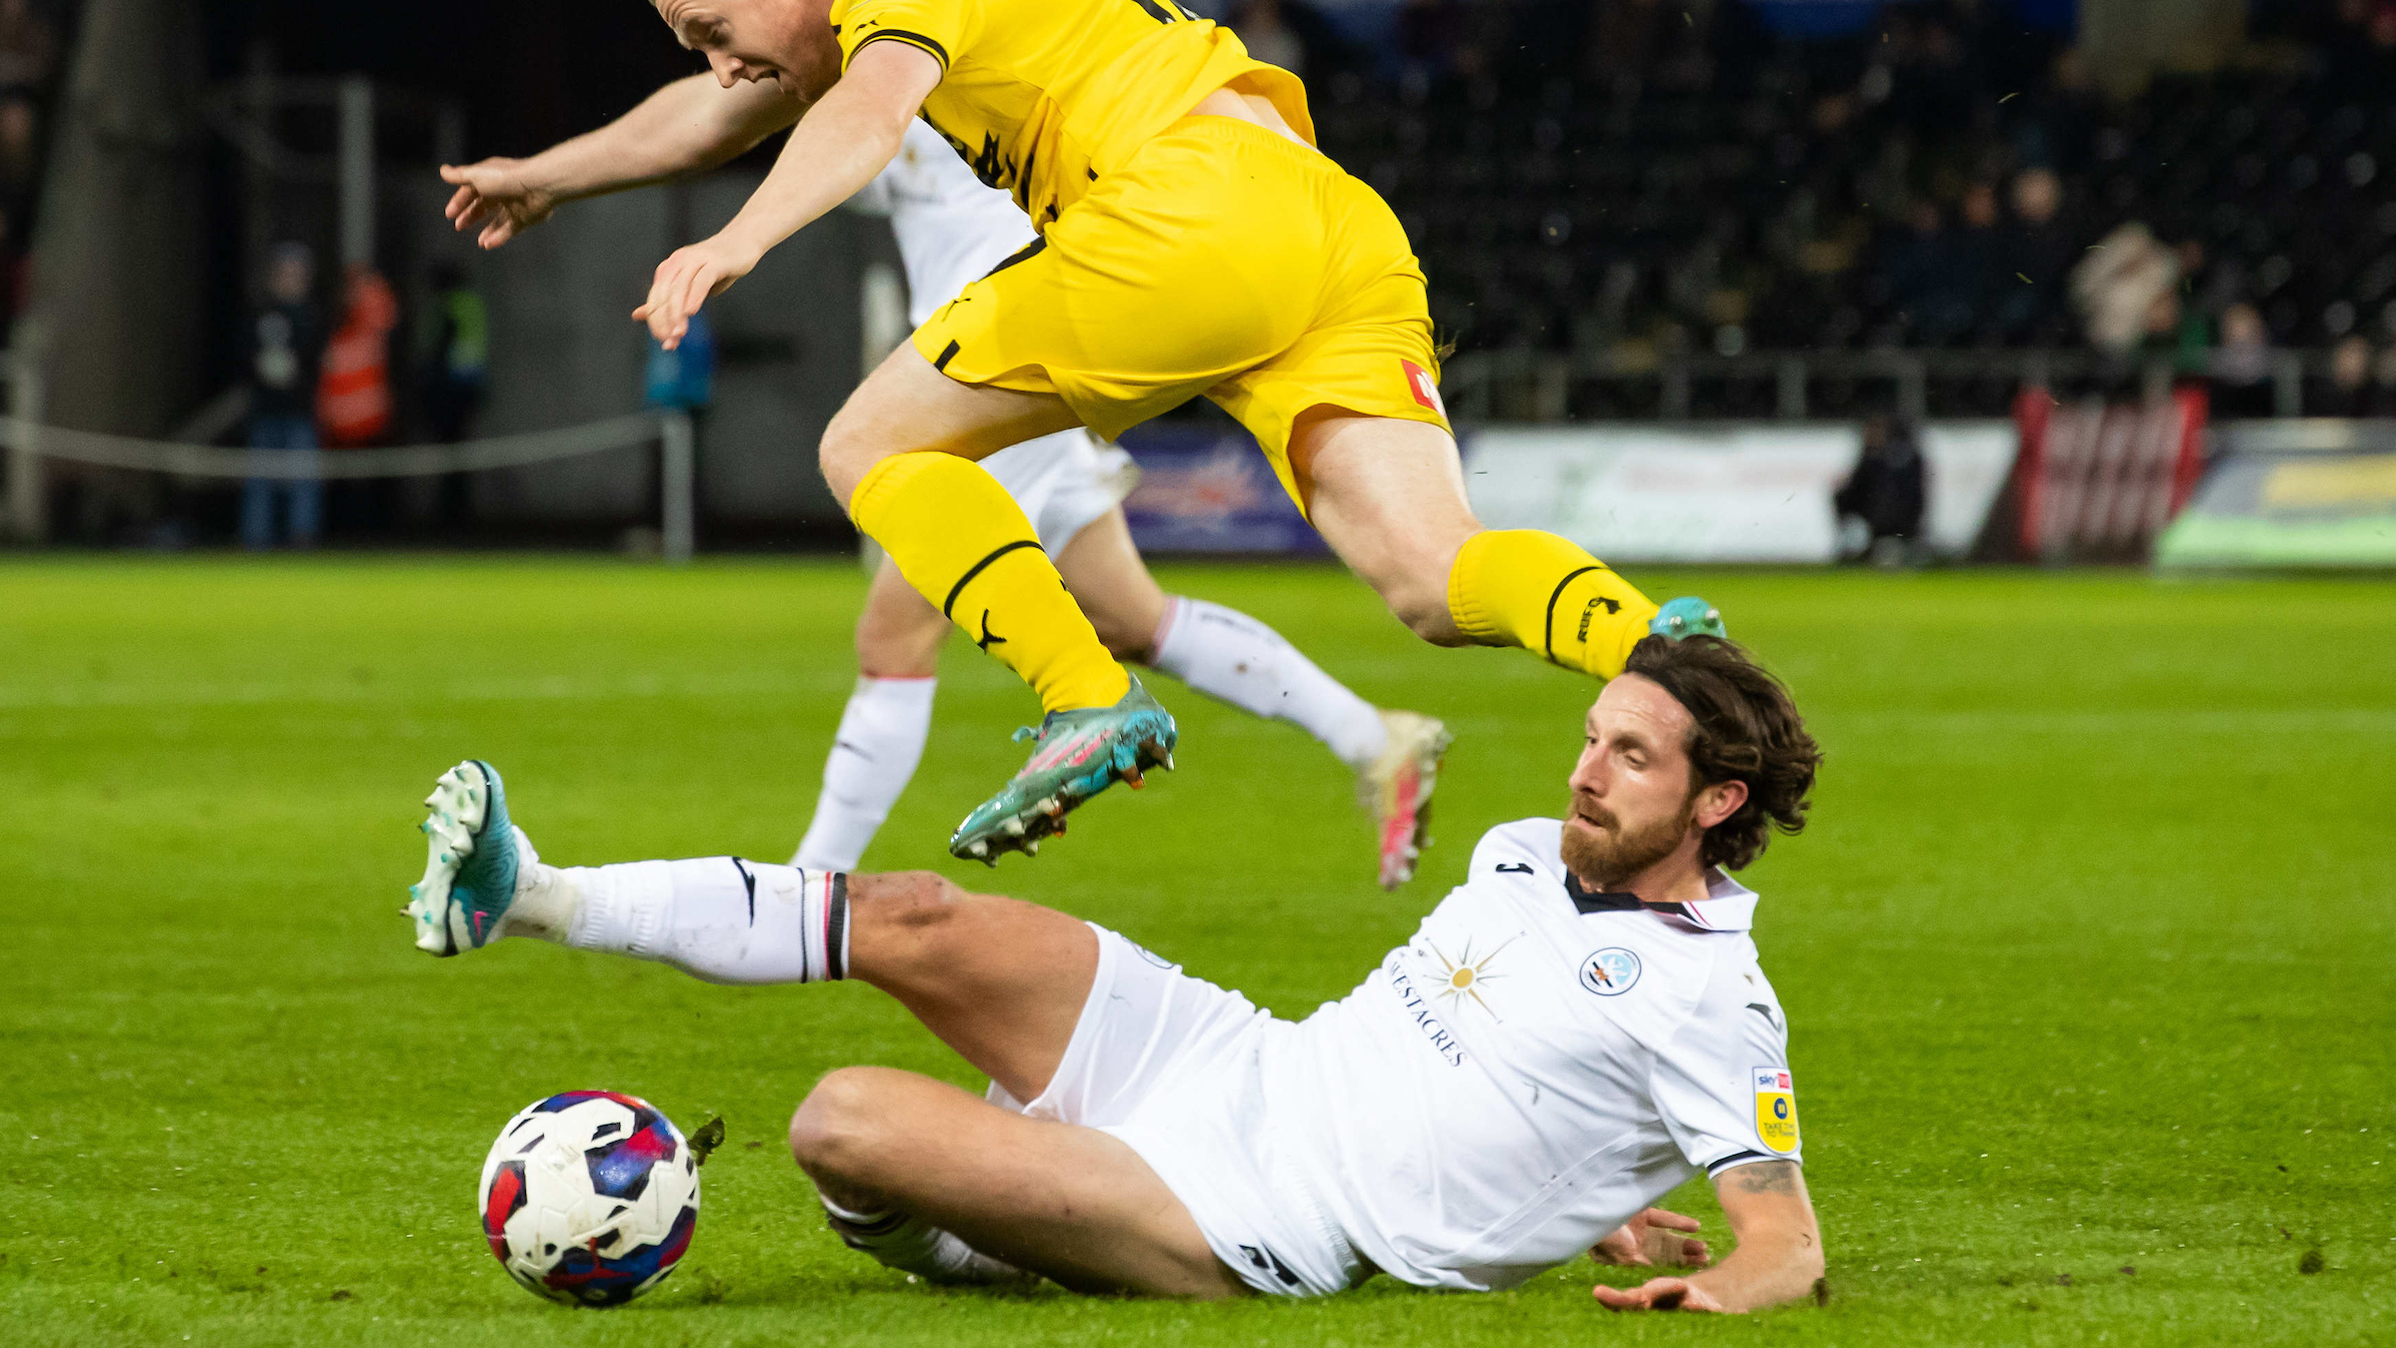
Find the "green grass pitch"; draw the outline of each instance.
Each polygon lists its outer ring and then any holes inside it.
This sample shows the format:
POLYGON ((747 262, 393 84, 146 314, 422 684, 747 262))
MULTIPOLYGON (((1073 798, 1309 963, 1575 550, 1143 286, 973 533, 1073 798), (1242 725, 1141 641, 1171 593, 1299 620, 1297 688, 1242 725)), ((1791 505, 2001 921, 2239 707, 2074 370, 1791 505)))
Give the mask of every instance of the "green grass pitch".
MULTIPOLYGON (((2355 1343, 2396 1338, 2396 893, 2384 856, 2396 831, 2396 586, 2381 580, 2162 583, 2130 574, 1637 573, 1649 593, 1704 592, 1792 683, 1829 753, 1812 827, 1747 873, 1765 897, 1757 939, 1789 1009, 1809 1169, 1829 1252, 1828 1301, 1738 1320, 1612 1317, 1592 1304, 1585 1262, 1497 1296, 1420 1294, 1383 1279, 1332 1301, 1208 1306, 927 1290, 852 1257, 826 1232, 779 1139, 793 1104, 822 1071, 867 1061, 971 1080, 962 1064, 866 987, 710 988, 668 969, 517 942, 451 962, 417 954, 397 910, 421 863, 417 802, 441 768, 472 754, 504 768, 516 816, 555 863, 719 853, 784 858, 803 827, 851 670, 847 639, 863 578, 840 564, 713 563, 679 573, 596 561, 36 559, 0 564, 0 888, 6 920, 0 1007, 0 1340, 9 1344, 436 1345, 1747 1343, 2355 1343), (690 1257, 653 1296, 618 1312, 567 1311, 514 1288, 478 1239, 472 1192, 496 1127, 530 1098, 588 1085, 640 1092, 690 1128, 716 1112, 729 1122, 690 1257)), ((1290 1016, 1344 993, 1457 877, 1483 828, 1559 807, 1588 685, 1512 653, 1419 647, 1350 579, 1324 567, 1171 567, 1165 583, 1264 617, 1372 699, 1444 715, 1457 733, 1425 875, 1395 898, 1378 893, 1349 777, 1307 739, 1159 683, 1184 725, 1181 771, 1091 805, 1065 843, 991 873, 947 862, 948 828, 1020 760, 1005 734, 1033 710, 1004 670, 953 648, 929 760, 871 858, 881 868, 924 866, 1103 921, 1290 1016)), ((1722 1232, 1713 1204, 1695 1188, 1676 1199, 1722 1232)))

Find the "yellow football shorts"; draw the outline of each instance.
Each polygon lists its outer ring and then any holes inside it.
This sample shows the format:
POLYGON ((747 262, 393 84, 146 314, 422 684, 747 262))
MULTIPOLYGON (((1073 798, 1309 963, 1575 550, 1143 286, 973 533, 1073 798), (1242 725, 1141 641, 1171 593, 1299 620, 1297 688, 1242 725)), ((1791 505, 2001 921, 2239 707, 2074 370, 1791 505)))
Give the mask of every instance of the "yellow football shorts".
POLYGON ((1448 426, 1440 399, 1424 278, 1393 213, 1370 188, 1312 149, 1238 118, 1185 117, 1143 147, 1122 169, 1100 178, 1030 246, 966 289, 915 332, 914 347, 944 373, 964 383, 1057 394, 1094 430, 1108 439, 1203 392, 1253 432, 1294 501, 1306 505, 1287 458, 1293 421, 1316 406, 1448 426))

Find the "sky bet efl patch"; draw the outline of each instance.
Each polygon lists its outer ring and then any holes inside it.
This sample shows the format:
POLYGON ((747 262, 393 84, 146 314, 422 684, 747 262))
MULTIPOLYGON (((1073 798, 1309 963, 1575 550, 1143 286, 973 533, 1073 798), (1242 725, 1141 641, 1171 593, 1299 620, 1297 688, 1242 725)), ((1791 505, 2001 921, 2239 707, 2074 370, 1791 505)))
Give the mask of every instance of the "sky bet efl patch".
POLYGON ((1770 1067, 1755 1067, 1753 1071, 1758 1136, 1764 1146, 1775 1153, 1786 1155, 1798 1149, 1799 1136, 1791 1074, 1785 1069, 1770 1067))

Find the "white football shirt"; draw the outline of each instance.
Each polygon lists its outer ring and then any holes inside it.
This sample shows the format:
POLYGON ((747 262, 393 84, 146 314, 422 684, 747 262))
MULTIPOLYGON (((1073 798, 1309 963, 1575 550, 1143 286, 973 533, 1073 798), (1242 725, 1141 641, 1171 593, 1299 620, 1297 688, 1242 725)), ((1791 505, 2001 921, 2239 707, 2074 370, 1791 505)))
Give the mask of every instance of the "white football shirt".
POLYGON ((1574 1257, 1693 1175, 1801 1155, 1782 1010, 1748 935, 1757 896, 1715 872, 1708 899, 1667 909, 1646 908, 1629 896, 1590 895, 1569 879, 1560 857, 1561 821, 1539 818, 1496 827, 1475 848, 1469 877, 1351 994, 1267 1042, 1260 1067, 1277 1140, 1296 1151, 1316 1197, 1359 1254, 1386 1273, 1424 1287, 1484 1290, 1508 1287, 1574 1257))
POLYGON ((900 150, 887 167, 852 200, 863 209, 888 215, 898 244, 909 289, 909 322, 919 326, 965 287, 1037 237, 1028 218, 1007 192, 985 186, 941 135, 919 119, 910 123, 900 150))

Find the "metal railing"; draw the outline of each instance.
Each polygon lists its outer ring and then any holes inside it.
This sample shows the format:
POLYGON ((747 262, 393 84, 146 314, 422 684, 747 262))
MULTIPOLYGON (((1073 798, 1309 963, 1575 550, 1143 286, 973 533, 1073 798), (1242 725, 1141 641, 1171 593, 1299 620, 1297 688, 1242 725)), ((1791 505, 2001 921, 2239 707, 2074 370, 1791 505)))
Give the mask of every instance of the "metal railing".
POLYGON ((49 540, 47 460, 200 479, 341 480, 440 476, 546 464, 597 453, 656 447, 660 478, 659 529, 661 559, 672 565, 689 561, 696 547, 695 428, 687 410, 631 413, 574 426, 446 444, 306 451, 219 448, 210 444, 119 436, 45 424, 40 363, 24 350, 0 351, 0 385, 7 389, 9 408, 1 418, 0 541, 35 546, 49 540))
MULTIPOLYGON (((1805 420, 1812 406, 1811 386, 1819 379, 1892 384, 1896 411, 1917 420, 1929 415, 1932 380, 1992 380, 2033 387, 2052 387, 2057 381, 2133 378, 2151 393, 2168 390, 2179 371, 2170 356, 2127 362, 2084 349, 2030 349, 1977 351, 1925 351, 1911 350, 1758 352, 1733 356, 1687 354, 1629 355, 1609 350, 1562 352, 1511 350, 1474 352, 1454 357, 1442 368, 1443 397, 1456 417, 1471 421, 1558 422, 1570 419, 1573 385, 1590 382, 1656 386, 1657 416, 1671 422, 1691 419, 1695 409, 1693 385, 1702 378, 1772 385, 1775 417, 1785 420, 1805 420)), ((2269 370, 2275 417, 2302 416, 2305 375, 2328 365, 2325 352, 2272 351, 2269 370)))

